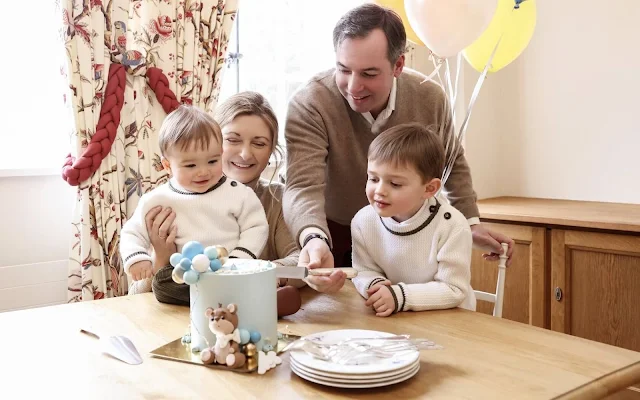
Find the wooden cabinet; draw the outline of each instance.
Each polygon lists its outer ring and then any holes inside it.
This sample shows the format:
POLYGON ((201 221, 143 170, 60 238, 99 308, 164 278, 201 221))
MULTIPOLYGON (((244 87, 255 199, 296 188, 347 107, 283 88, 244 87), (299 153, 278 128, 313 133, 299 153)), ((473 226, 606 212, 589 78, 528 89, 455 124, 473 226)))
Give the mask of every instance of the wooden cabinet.
MULTIPOLYGON (((503 318, 543 327, 547 319, 547 311, 543 305, 546 297, 545 244, 545 229, 539 227, 486 223, 487 228, 507 235, 515 241, 514 253, 511 265, 507 270, 505 282, 505 292, 503 306, 503 318)), ((491 293, 495 293, 498 270, 494 261, 485 261, 482 257, 482 251, 474 249, 472 271, 472 288, 491 293)), ((478 301, 477 310, 492 315, 493 303, 478 301)))
MULTIPOLYGON (((633 350, 640 351, 640 205, 505 197, 478 201, 482 221, 491 229, 512 237, 516 243, 512 263, 506 273, 503 318, 514 320, 633 350)), ((497 274, 496 262, 487 262, 482 259, 480 251, 474 250, 472 265, 472 285, 475 289, 494 292, 497 274)), ((478 302, 478 311, 491 314, 492 305, 478 302)))
POLYGON ((554 229, 551 233, 551 288, 555 295, 551 303, 551 329, 577 336, 633 350, 640 351, 640 237, 632 236, 554 229))

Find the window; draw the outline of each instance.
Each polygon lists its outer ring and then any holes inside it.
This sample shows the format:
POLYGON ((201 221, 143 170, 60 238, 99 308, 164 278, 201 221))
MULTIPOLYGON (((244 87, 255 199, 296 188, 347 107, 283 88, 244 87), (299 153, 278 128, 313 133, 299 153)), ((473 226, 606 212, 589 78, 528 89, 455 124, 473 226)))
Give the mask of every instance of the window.
POLYGON ((70 151, 70 135, 73 123, 71 114, 67 113, 63 101, 63 93, 66 83, 60 72, 60 67, 65 61, 64 47, 59 38, 62 19, 55 9, 55 2, 48 0, 39 0, 28 7, 29 11, 25 13, 25 3, 16 1, 3 3, 3 13, 13 16, 0 24, 0 37, 6 38, 3 42, 5 58, 0 65, 0 75, 3 79, 3 95, 5 99, 0 114, 2 122, 0 129, 3 141, 0 147, 0 175, 13 175, 24 174, 26 170, 44 170, 60 172, 65 157, 70 151))
POLYGON ((221 89, 220 102, 238 91, 252 90, 264 95, 276 112, 280 126, 280 134, 282 138, 288 101, 292 94, 312 76, 335 65, 335 57, 332 38, 332 31, 339 18, 350 9, 363 3, 363 0, 328 0, 317 2, 294 0, 242 0, 237 19, 228 48, 229 57, 221 89))

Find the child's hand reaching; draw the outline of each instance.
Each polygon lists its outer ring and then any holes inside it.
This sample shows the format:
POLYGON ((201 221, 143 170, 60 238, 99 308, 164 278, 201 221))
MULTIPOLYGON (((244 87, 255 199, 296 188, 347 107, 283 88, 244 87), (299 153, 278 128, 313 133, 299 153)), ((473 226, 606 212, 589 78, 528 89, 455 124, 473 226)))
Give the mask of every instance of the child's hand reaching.
POLYGON ((376 312, 376 316, 385 317, 391 315, 395 309, 395 303, 390 289, 391 282, 387 280, 376 284, 367 290, 369 297, 365 304, 368 306, 372 306, 376 312))
POLYGON ((131 275, 135 281, 153 277, 153 270, 151 261, 140 261, 135 263, 131 266, 129 271, 131 275))

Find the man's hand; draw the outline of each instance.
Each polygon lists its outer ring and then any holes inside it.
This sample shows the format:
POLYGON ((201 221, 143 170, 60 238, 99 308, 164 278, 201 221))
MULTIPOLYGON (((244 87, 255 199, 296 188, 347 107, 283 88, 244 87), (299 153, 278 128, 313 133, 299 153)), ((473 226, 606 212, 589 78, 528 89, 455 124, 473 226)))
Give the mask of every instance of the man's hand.
POLYGON ((487 253, 483 253, 483 259, 491 261, 497 261, 503 252, 501 243, 508 243, 508 249, 507 253, 508 259, 506 264, 508 267, 511 263, 512 258, 514 241, 510 238, 500 233, 491 231, 485 228, 485 226, 481 224, 471 225, 473 241, 474 245, 487 253))
POLYGON ((144 279, 153 277, 153 270, 151 261, 140 261, 135 263, 131 266, 129 271, 135 282, 144 279))
MULTIPOLYGON (((300 265, 305 266, 310 269, 319 268, 334 268, 334 263, 333 256, 328 245, 321 239, 315 238, 308 241, 301 251, 299 261, 300 265)), ((310 287, 319 292, 328 293, 334 293, 341 289, 345 282, 346 278, 346 274, 340 270, 336 270, 329 276, 309 276, 304 280, 310 287)))
POLYGON ((392 314, 395 309, 395 303, 391 292, 392 288, 385 283, 375 285, 367 291, 376 290, 369 297, 365 303, 366 306, 372 306, 376 312, 376 316, 386 317, 392 314))

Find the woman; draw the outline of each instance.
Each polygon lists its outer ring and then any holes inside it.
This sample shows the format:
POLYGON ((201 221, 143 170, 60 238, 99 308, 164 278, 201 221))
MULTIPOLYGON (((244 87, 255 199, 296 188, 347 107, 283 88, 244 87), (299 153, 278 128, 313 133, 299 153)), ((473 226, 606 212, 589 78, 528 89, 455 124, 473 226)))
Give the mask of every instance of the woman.
MULTIPOLYGON (((278 122, 272 109, 264 97, 256 92, 242 92, 231 97, 217 108, 215 117, 221 128, 223 136, 223 149, 222 162, 225 175, 254 189, 265 210, 269 226, 269 235, 265 248, 259 258, 284 266, 297 266, 299 259, 299 250, 284 221, 281 204, 283 185, 273 181, 277 168, 277 164, 268 181, 259 178, 269 164, 272 154, 282 155, 278 143, 278 122)), ((171 277, 172 268, 169 264, 169 256, 176 251, 174 240, 177 233, 173 224, 175 213, 169 209, 162 210, 158 207, 147 214, 146 219, 155 253, 154 265, 155 275, 153 280, 134 282, 129 289, 131 294, 151 291, 151 285, 154 293, 159 302, 185 305, 189 305, 189 289, 187 285, 176 284, 171 277)), ((304 282, 299 280, 280 280, 279 285, 284 288, 278 291, 279 316, 288 315, 298 310, 300 301, 297 288, 304 286, 304 282), (280 299, 286 299, 286 305, 280 299)))

